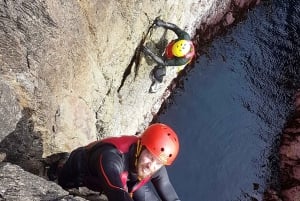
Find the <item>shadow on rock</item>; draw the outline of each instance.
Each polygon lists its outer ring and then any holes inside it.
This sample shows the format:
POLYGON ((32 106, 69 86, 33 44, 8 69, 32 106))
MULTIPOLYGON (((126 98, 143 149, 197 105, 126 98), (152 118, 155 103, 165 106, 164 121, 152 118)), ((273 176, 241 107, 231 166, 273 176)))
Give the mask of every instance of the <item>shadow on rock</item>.
POLYGON ((25 170, 37 175, 42 175, 44 167, 42 160, 43 147, 42 146, 42 141, 40 133, 34 131, 34 124, 32 118, 33 111, 29 108, 25 108, 22 112, 22 117, 18 123, 17 123, 15 131, 14 131, 8 135, 1 141, 0 146, 0 153, 6 154, 5 162, 9 162, 20 166, 25 170))

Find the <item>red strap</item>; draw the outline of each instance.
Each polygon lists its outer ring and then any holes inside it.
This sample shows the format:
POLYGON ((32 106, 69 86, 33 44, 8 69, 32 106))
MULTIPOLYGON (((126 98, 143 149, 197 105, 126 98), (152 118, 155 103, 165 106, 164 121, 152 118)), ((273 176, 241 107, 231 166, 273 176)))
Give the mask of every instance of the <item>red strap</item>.
POLYGON ((124 189, 127 191, 128 191, 127 185, 128 173, 126 170, 124 173, 123 171, 120 175, 121 180, 123 184, 124 189))
POLYGON ((191 48, 189 53, 185 55, 185 58, 190 59, 188 58, 192 59, 195 54, 195 49, 193 44, 192 41, 189 41, 191 48))
POLYGON ((165 50, 165 54, 167 58, 168 59, 172 59, 174 56, 172 52, 172 48, 176 40, 171 41, 166 47, 165 50))
POLYGON ((148 177, 144 179, 134 186, 131 192, 130 193, 131 195, 137 190, 150 180, 151 177, 148 177))

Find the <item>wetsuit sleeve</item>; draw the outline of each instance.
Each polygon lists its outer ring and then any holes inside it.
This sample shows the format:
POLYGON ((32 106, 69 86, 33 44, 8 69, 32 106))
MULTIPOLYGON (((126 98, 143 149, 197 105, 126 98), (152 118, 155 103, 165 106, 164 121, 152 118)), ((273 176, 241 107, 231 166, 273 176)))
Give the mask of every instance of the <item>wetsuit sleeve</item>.
POLYGON ((123 184, 121 180, 120 174, 122 173, 123 169, 123 161, 121 156, 116 152, 109 150, 105 150, 100 154, 99 161, 99 166, 98 177, 101 181, 103 190, 109 201, 133 201, 126 189, 124 189, 123 184))
POLYGON ((163 167, 153 176, 152 180, 151 180, 158 194, 162 200, 163 201, 180 201, 177 194, 174 189, 169 179, 166 168, 164 167, 163 167))
POLYGON ((143 47, 142 51, 146 54, 150 56, 154 61, 160 65, 165 66, 179 66, 187 64, 190 60, 190 59, 185 58, 181 58, 175 57, 172 59, 166 59, 158 56, 149 49, 148 47, 144 46, 143 47))
POLYGON ((190 35, 188 33, 181 29, 176 25, 172 23, 162 21, 161 19, 159 25, 159 26, 167 29, 171 30, 177 35, 178 39, 183 40, 191 40, 190 35))
POLYGON ((166 66, 178 66, 185 65, 192 59, 183 58, 179 58, 175 57, 172 59, 166 59, 164 62, 166 66))
POLYGON ((147 47, 146 46, 142 46, 142 50, 145 54, 150 56, 156 63, 160 65, 165 66, 165 62, 163 58, 158 56, 154 53, 147 47))

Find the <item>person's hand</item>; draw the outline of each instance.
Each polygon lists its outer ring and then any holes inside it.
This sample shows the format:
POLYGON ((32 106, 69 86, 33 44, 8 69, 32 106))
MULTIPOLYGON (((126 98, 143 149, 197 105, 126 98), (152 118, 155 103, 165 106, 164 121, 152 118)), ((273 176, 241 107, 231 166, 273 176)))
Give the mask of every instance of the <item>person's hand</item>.
POLYGON ((154 23, 155 25, 160 27, 165 25, 167 23, 162 20, 158 18, 157 17, 154 21, 154 23))
POLYGON ((141 51, 145 54, 148 55, 152 52, 151 51, 148 47, 142 45, 141 47, 141 51))

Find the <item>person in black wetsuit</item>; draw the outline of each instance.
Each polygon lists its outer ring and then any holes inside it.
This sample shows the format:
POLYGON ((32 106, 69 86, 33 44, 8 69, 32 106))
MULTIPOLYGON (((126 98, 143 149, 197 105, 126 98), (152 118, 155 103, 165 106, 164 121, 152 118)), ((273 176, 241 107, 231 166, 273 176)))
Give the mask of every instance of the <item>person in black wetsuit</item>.
POLYGON ((65 189, 75 188, 84 186, 92 190, 103 193, 107 196, 109 201, 180 201, 168 177, 165 165, 171 165, 178 154, 179 148, 179 141, 177 135, 168 125, 157 123, 148 127, 140 137, 134 136, 129 136, 113 137, 94 142, 84 147, 80 147, 72 151, 68 159, 59 172, 58 179, 58 183, 65 189), (148 183, 152 182, 154 189, 148 183))
POLYGON ((154 22, 155 26, 161 27, 172 30, 176 34, 178 38, 175 40, 173 40, 166 46, 164 54, 162 56, 158 56, 151 51, 148 47, 144 46, 142 48, 143 53, 150 56, 158 65, 151 71, 152 81, 151 88, 150 86, 149 92, 152 93, 156 92, 158 89, 160 84, 163 80, 163 78, 166 74, 166 66, 182 66, 188 64, 192 59, 195 53, 194 46, 188 33, 182 30, 176 25, 171 23, 165 22, 157 17, 154 22))

